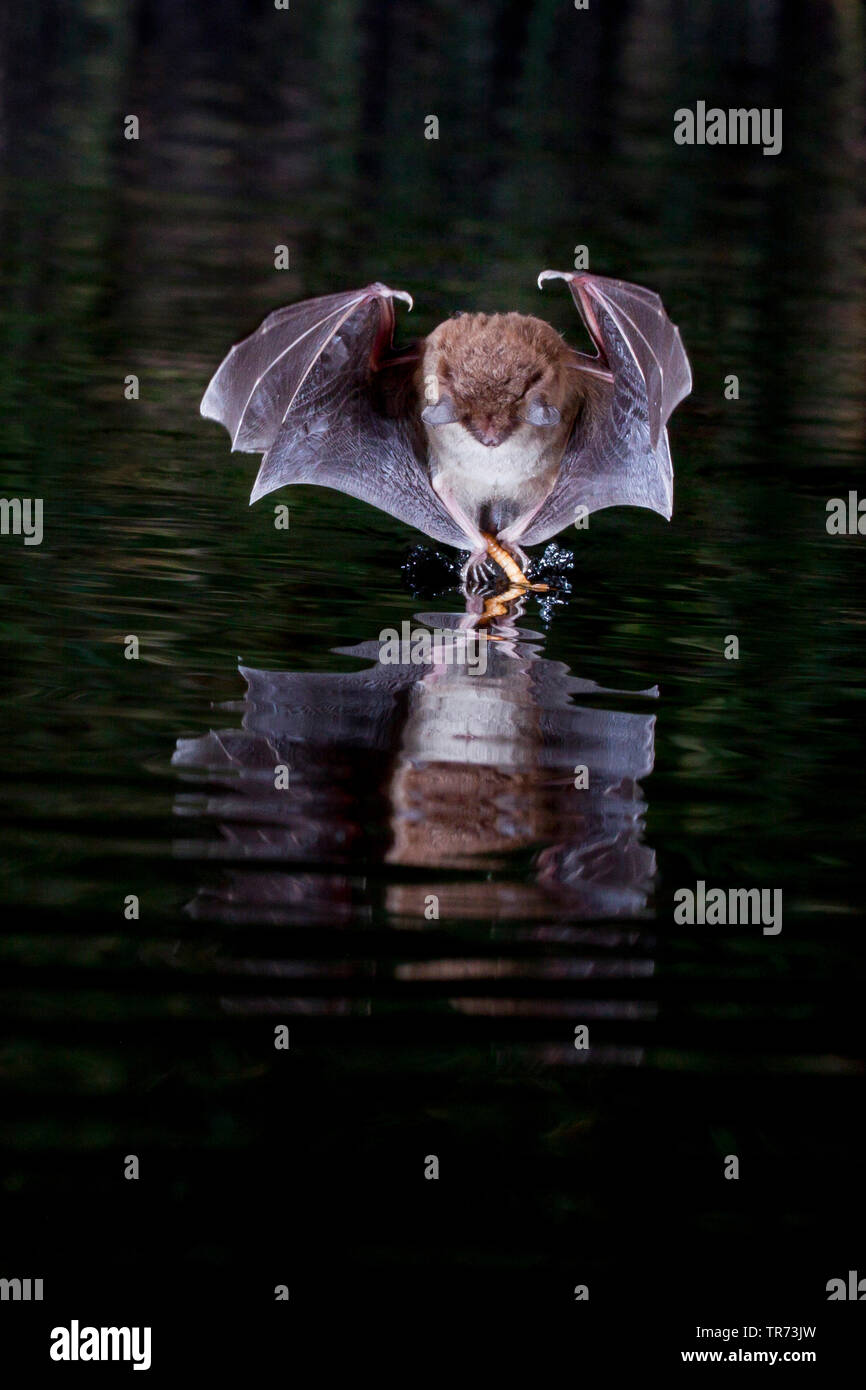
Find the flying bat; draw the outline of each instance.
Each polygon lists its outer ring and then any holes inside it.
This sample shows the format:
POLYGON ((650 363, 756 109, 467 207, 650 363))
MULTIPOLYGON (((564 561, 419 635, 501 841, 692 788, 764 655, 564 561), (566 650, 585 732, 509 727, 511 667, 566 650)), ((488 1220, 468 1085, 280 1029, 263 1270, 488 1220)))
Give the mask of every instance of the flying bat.
POLYGON ((206 389, 200 412, 228 428, 234 450, 264 453, 250 503, 285 485, 303 483, 330 487, 370 503, 449 546, 470 552, 463 579, 476 588, 489 578, 493 558, 515 582, 527 584, 523 546, 538 545, 587 514, 614 505, 638 505, 671 517, 673 474, 666 425, 673 410, 692 388, 691 369, 679 334, 655 293, 634 284, 584 273, 546 270, 537 281, 564 278, 598 352, 594 357, 572 349, 548 323, 521 313, 458 313, 406 351, 393 347, 395 299, 412 306, 411 295, 378 283, 280 308, 228 353, 206 389))

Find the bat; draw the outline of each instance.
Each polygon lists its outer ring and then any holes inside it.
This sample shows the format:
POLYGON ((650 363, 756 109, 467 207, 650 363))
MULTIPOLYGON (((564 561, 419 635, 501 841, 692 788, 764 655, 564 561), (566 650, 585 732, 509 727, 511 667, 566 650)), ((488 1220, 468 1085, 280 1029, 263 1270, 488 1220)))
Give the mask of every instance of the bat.
POLYGON ((255 332, 232 348, 207 386, 200 412, 228 428, 234 450, 264 453, 250 503, 285 485, 304 483, 330 487, 370 503, 446 545, 471 552, 463 574, 470 583, 489 577, 491 541, 526 565, 523 546, 542 543, 582 516, 613 505, 636 505, 671 517, 673 476, 666 422, 692 386, 691 370, 680 336, 654 292, 623 281, 581 273, 545 271, 537 282, 563 278, 598 352, 595 358, 574 350, 547 323, 523 314, 456 314, 406 351, 393 348, 395 299, 412 306, 411 296, 380 283, 287 306, 269 315, 255 332))

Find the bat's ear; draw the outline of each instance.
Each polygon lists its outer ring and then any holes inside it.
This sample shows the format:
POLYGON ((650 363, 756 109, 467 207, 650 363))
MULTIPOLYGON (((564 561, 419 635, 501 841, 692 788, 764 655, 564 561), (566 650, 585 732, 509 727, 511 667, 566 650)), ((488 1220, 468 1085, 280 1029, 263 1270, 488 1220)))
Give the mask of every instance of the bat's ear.
POLYGON ((561 419, 560 411, 555 407, 546 403, 542 397, 536 396, 529 401, 525 419, 531 424, 536 426, 549 427, 557 425, 561 419))
POLYGON ((442 394, 437 401, 426 406, 421 415, 422 420, 429 425, 434 426, 455 423, 457 419, 452 398, 448 395, 442 394))

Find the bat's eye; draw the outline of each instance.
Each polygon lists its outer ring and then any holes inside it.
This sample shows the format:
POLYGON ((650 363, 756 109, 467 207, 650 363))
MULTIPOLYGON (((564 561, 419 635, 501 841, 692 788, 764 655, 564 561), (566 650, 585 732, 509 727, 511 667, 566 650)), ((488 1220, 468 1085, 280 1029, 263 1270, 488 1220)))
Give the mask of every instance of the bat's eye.
POLYGON ((525 418, 530 423, 536 426, 550 427, 559 423, 561 418, 559 410, 555 407, 547 404, 539 398, 535 398, 529 403, 525 418))
POLYGON ((422 418, 428 425, 437 426, 456 422, 457 418, 452 398, 444 394, 436 402, 426 406, 422 413, 422 418))

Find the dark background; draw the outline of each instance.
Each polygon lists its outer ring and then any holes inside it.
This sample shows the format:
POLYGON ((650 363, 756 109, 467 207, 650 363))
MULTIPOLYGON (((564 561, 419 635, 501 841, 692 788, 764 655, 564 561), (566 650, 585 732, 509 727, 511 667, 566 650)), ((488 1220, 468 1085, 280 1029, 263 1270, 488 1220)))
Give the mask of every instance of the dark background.
MULTIPOLYGON (((819 1323, 819 1362, 841 1344, 860 1308, 826 1302, 826 1280, 866 1266, 862 1218, 863 538, 826 535, 826 501, 864 484, 863 7, 853 3, 565 3, 304 3, 50 3, 6 8, 0 21, 0 191, 2 495, 44 497, 46 536, 40 548, 2 537, 3 742, 3 1274, 46 1278, 43 1307, 2 1304, 3 1332, 39 1363, 55 1322, 153 1322, 156 1376, 197 1355, 195 1306, 226 1355, 257 1325, 282 1335, 359 1310, 513 1308, 582 1339, 617 1326, 616 1354, 665 1367, 693 1344, 694 1324, 819 1323), (426 332, 455 308, 539 312, 585 347, 565 293, 535 290, 539 269, 568 267, 584 242, 594 269, 658 289, 689 348, 696 388, 670 425, 677 487, 672 525, 645 511, 606 510, 576 537, 571 597, 546 617, 530 604, 525 621, 574 675, 621 692, 660 686, 644 839, 658 862, 653 894, 614 940, 601 907, 594 937, 532 935, 522 914, 551 825, 514 853, 465 866, 388 864, 387 756, 347 759, 325 733, 309 825, 351 825, 351 849, 302 834, 268 866, 288 876, 276 917, 246 879, 225 888, 249 851, 171 765, 177 740, 241 725, 239 659, 258 669, 338 673, 360 667, 332 648, 369 640, 420 609, 400 567, 416 534, 358 502, 312 488, 246 506, 257 464, 197 413, 202 390, 227 348, 279 303, 381 279, 416 297, 400 333, 426 332), (784 932, 674 926, 671 894, 696 881, 784 890, 784 932), (672 112, 697 102, 784 109, 783 151, 675 146, 672 112), (582 1067, 568 1051, 576 1009, 590 997, 603 1051, 582 1067), (625 984, 590 963, 624 953, 653 967, 625 984), (452 906, 435 925, 404 905, 426 887, 452 906), (455 986, 441 961, 481 961, 481 974, 455 986), (291 503, 291 532, 275 532, 269 500, 291 503), (273 1053, 273 1021, 291 1022, 292 1051, 273 1053), (741 1181, 722 1181, 723 1155, 741 1154, 741 1181), (422 1180, 424 1154, 443 1161, 439 1184, 422 1180), (141 1156, 141 1180, 122 1180, 126 1153, 141 1156), (476 1014, 454 1005, 463 994, 495 1001, 476 1014), (141 895, 141 920, 123 920, 125 894, 141 895), (123 660, 125 634, 140 636, 141 660, 123 660), (722 659, 726 634, 740 636, 740 661, 722 659), (140 376, 141 400, 123 400, 126 374, 140 376), (291 270, 274 270, 275 244, 290 246, 291 270), (126 114, 140 117, 141 139, 123 140, 126 114), (740 400, 723 399, 726 374, 739 375, 740 400), (429 113, 440 119, 439 141, 422 138, 429 113)), ((420 607, 462 608, 454 592, 420 607)))

